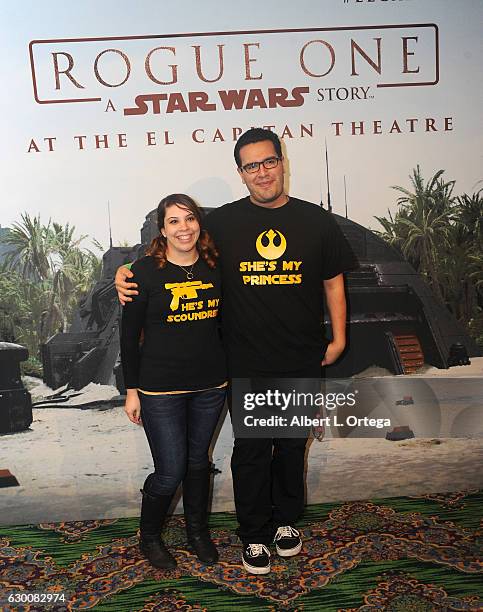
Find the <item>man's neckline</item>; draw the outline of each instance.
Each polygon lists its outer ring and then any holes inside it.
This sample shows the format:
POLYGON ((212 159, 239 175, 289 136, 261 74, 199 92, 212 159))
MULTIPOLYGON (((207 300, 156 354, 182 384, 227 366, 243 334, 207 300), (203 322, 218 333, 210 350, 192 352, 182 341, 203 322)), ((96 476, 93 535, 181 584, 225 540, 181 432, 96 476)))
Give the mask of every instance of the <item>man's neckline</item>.
POLYGON ((250 196, 247 196, 247 201, 249 205, 257 209, 272 211, 279 210, 284 208, 290 203, 291 199, 289 195, 285 194, 287 199, 285 203, 279 206, 272 207, 268 206, 264 206, 260 204, 258 204, 252 201, 250 196))

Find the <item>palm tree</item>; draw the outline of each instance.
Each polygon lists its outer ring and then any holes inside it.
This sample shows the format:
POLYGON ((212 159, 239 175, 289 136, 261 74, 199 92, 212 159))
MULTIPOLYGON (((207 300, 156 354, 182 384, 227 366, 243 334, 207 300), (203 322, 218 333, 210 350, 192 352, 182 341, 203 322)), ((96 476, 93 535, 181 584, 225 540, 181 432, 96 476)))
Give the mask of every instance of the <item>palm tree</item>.
POLYGON ((16 271, 3 267, 0 271, 0 318, 1 336, 0 340, 13 341, 23 344, 27 347, 31 356, 37 356, 39 344, 45 336, 43 327, 48 298, 48 281, 35 281, 23 277, 16 271))
MULTIPOLYGON (((11 248, 6 261, 6 266, 10 274, 19 274, 22 279, 23 297, 28 304, 32 314, 24 332, 18 329, 18 335, 24 337, 29 329, 29 339, 36 344, 36 349, 58 330, 67 331, 69 323, 79 299, 100 276, 102 261, 94 252, 81 246, 86 236, 75 237, 75 227, 68 223, 64 226, 50 220, 46 226, 42 225, 39 216, 32 218, 26 212, 22 217, 22 223, 16 223, 6 239, 11 248)), ((94 245, 102 251, 101 245, 94 239, 94 245)))
POLYGON ((63 332, 67 331, 69 320, 71 301, 77 302, 75 283, 71 277, 72 269, 69 265, 69 261, 76 257, 77 253, 81 253, 80 244, 87 236, 81 236, 76 239, 74 238, 75 228, 68 223, 64 226, 53 221, 51 230, 52 240, 52 248, 53 254, 51 258, 53 275, 51 296, 47 313, 47 327, 52 330, 59 326, 63 332))
POLYGON ((402 239, 400 231, 401 228, 399 224, 399 212, 393 217, 392 213, 388 208, 388 218, 375 216, 376 220, 380 223, 384 230, 383 232, 376 231, 376 233, 392 246, 396 248, 401 252, 401 248, 402 239))
POLYGON ((457 198, 456 210, 459 222, 466 228, 470 237, 474 238, 476 244, 480 244, 480 250, 483 240, 483 198, 482 196, 483 188, 471 195, 465 193, 457 198))
POLYGON ((443 176, 444 171, 440 170, 426 183, 418 165, 410 177, 412 188, 393 187, 402 194, 397 201, 398 209, 394 215, 388 210, 388 217, 376 217, 384 230, 377 233, 390 244, 398 249, 426 278, 436 296, 443 301, 459 320, 466 324, 477 341, 481 339, 483 296, 483 189, 471 195, 464 194, 456 198, 452 195, 455 181, 444 181, 443 176))
POLYGON ((467 322, 471 317, 476 305, 477 297, 475 283, 470 277, 471 263, 469 258, 468 237, 465 228, 459 223, 454 223, 448 227, 447 239, 449 243, 440 249, 439 277, 447 305, 459 320, 467 322))
POLYGON ((410 261, 418 263, 418 268, 425 276, 435 294, 443 302, 444 298, 441 288, 440 275, 438 263, 438 258, 439 249, 448 243, 448 230, 453 214, 452 210, 454 181, 445 182, 442 178, 444 170, 438 170, 426 184, 423 178, 418 164, 410 178, 412 185, 412 191, 400 186, 392 187, 403 194, 397 201, 400 210, 396 213, 393 231, 399 236, 399 247, 402 252, 410 261))
POLYGON ((32 218, 27 212, 21 215, 22 223, 14 223, 12 228, 5 238, 5 243, 12 247, 5 260, 11 269, 20 269, 21 273, 24 278, 34 278, 43 281, 49 278, 51 270, 50 261, 50 256, 52 248, 52 235, 50 229, 50 219, 47 226, 43 226, 40 221, 40 216, 32 218))
POLYGON ((450 229, 451 235, 451 248, 445 255, 443 265, 447 276, 451 277, 453 282, 448 285, 453 287, 455 292, 452 302, 454 306, 454 311, 458 313, 458 317, 466 322, 470 320, 478 307, 479 298, 483 295, 481 291, 483 282, 483 201, 480 191, 471 195, 463 194, 457 198, 454 208, 453 224, 450 229))

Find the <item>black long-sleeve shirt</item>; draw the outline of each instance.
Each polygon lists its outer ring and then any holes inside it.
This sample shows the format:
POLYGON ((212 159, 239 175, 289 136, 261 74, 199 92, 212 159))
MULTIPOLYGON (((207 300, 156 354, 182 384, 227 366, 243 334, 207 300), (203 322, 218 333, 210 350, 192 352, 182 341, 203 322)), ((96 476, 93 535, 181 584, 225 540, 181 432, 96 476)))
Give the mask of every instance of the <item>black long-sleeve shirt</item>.
POLYGON ((189 391, 217 387, 226 380, 225 359, 220 340, 217 319, 221 296, 219 272, 212 269, 200 258, 193 267, 193 277, 190 281, 182 268, 168 262, 164 268, 157 268, 152 257, 146 256, 134 263, 131 269, 140 294, 132 301, 126 304, 123 309, 121 332, 121 358, 126 388, 137 388, 148 392, 189 391), (143 343, 139 345, 141 330, 145 331, 143 343))

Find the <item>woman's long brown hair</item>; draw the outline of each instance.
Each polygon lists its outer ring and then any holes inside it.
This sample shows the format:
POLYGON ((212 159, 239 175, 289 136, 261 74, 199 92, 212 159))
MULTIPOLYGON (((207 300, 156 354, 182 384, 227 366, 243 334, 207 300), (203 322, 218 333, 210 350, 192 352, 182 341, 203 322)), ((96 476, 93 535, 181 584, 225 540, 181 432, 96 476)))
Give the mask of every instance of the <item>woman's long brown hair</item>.
POLYGON ((158 268, 165 268, 167 260, 166 252, 167 250, 167 239, 161 234, 161 230, 164 226, 164 221, 166 214, 166 209, 174 205, 177 205, 193 213, 200 226, 200 235, 196 244, 196 247, 200 256, 207 264, 211 268, 216 267, 216 261, 219 256, 213 241, 206 230, 203 229, 203 214, 201 209, 192 198, 185 194, 170 194, 161 200, 157 209, 157 226, 160 233, 157 237, 153 239, 150 245, 146 251, 146 255, 152 256, 155 260, 158 268))

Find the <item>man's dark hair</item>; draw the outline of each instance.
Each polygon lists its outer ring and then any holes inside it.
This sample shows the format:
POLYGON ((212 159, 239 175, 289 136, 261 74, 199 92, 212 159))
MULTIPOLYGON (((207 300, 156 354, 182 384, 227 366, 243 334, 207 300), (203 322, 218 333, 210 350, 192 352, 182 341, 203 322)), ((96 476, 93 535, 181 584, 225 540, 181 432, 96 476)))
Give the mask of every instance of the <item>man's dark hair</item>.
POLYGON ((280 159, 282 156, 282 152, 280 140, 277 134, 276 134, 270 130, 261 128, 251 128, 242 134, 236 142, 234 150, 234 155, 237 167, 240 168, 241 164, 240 152, 241 148, 249 144, 253 144, 258 142, 267 141, 267 140, 273 143, 276 154, 280 159))

